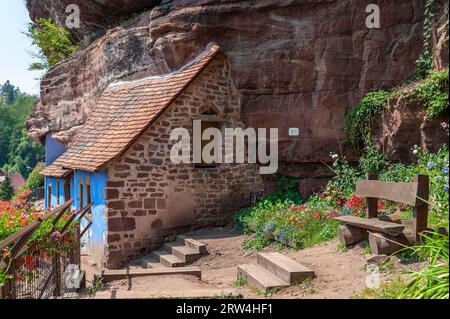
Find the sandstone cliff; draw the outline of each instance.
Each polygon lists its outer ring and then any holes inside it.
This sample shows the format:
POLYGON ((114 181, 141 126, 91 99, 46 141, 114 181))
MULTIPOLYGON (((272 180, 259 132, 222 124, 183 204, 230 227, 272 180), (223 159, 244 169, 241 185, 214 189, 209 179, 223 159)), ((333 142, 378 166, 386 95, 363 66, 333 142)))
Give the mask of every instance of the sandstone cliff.
POLYGON ((211 41, 220 45, 230 61, 234 81, 240 93, 244 119, 248 125, 256 127, 280 127, 281 160, 286 163, 317 163, 328 158, 330 151, 339 152, 339 143, 344 139, 343 122, 345 113, 368 91, 378 88, 388 88, 398 84, 413 72, 422 47, 423 0, 378 0, 381 11, 381 28, 368 30, 365 25, 366 6, 374 1, 367 0, 199 0, 153 1, 29 0, 31 18, 47 16, 63 21, 64 17, 60 12, 67 2, 81 4, 82 28, 75 33, 78 38, 88 39, 97 36, 95 41, 69 59, 59 64, 47 73, 41 84, 41 99, 35 106, 28 123, 30 135, 38 140, 51 131, 66 143, 77 126, 83 124, 99 96, 109 83, 118 79, 164 73, 178 68, 204 48, 211 41), (125 18, 132 12, 142 12, 135 20, 116 27, 99 36, 109 25, 105 23, 125 18), (300 127, 300 138, 293 138, 288 136, 288 127, 300 127))

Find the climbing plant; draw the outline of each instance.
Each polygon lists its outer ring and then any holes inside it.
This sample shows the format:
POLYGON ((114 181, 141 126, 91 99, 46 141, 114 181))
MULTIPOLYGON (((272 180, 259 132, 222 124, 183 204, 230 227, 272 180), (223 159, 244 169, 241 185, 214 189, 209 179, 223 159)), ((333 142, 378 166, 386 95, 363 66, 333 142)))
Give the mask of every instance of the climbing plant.
POLYGON ((363 146, 370 135, 370 128, 375 117, 382 111, 384 106, 392 95, 393 93, 381 90, 368 93, 356 106, 351 112, 346 115, 345 120, 345 128, 347 136, 347 141, 355 150, 359 150, 363 146))
POLYGON ((432 29, 432 21, 434 14, 434 0, 426 0, 425 5, 425 9, 423 29, 423 49, 421 54, 416 62, 417 67, 412 77, 412 80, 426 77, 430 72, 432 68, 433 55, 431 47, 432 29))

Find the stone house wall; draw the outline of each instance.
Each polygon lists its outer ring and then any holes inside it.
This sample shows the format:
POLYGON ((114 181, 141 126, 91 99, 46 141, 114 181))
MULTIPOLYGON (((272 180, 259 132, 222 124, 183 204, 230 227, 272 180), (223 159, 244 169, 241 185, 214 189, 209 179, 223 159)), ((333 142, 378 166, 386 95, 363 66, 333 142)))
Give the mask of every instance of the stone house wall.
POLYGON ((259 173, 259 167, 255 164, 221 164, 212 168, 197 167, 193 164, 173 164, 170 159, 170 150, 177 141, 170 141, 170 133, 173 129, 181 127, 189 130, 192 138, 193 119, 204 119, 203 113, 213 110, 217 119, 221 121, 222 134, 225 127, 241 127, 239 97, 231 79, 229 64, 223 56, 219 55, 125 153, 119 160, 109 167, 106 194, 107 243, 106 252, 106 267, 111 268, 121 267, 122 263, 145 250, 153 250, 162 245, 165 237, 195 228, 224 225, 230 221, 234 213, 250 205, 253 195, 270 191, 270 181, 259 173))

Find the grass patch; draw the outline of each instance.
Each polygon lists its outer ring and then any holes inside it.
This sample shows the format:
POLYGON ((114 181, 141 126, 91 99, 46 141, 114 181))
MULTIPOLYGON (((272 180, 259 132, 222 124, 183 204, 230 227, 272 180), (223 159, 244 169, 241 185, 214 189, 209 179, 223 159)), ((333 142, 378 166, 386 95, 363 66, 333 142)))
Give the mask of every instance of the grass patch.
POLYGON ((381 283, 379 288, 375 289, 367 288, 355 294, 350 298, 355 299, 397 299, 398 296, 405 287, 406 285, 404 281, 399 277, 392 280, 386 280, 385 282, 381 283))
POLYGON ((349 250, 348 246, 345 245, 341 243, 338 243, 336 248, 338 252, 344 253, 349 251, 349 250))
POLYGON ((239 278, 231 283, 235 286, 241 287, 246 285, 247 281, 245 277, 239 277, 239 278))

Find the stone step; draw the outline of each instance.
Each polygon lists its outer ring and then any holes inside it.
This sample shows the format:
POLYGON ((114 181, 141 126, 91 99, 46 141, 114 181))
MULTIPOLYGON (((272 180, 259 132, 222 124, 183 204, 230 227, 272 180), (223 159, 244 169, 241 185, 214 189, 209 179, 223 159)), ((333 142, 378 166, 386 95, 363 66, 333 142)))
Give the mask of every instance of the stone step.
POLYGON ((270 253, 257 253, 257 264, 265 269, 274 275, 280 278, 284 281, 292 285, 297 283, 302 280, 306 278, 314 278, 314 271, 292 259, 281 254, 276 252, 270 253))
POLYGON ((175 269, 171 268, 151 269, 132 269, 110 270, 104 270, 94 275, 97 277, 103 278, 103 282, 108 282, 112 281, 146 276, 165 275, 175 275, 179 274, 186 275, 191 275, 197 277, 201 280, 201 269, 197 267, 180 267, 175 269))
POLYGON ((187 263, 181 259, 166 251, 156 251, 155 254, 160 257, 159 258, 160 263, 166 267, 170 268, 179 267, 183 267, 187 265, 187 263))
POLYGON ((206 244, 204 244, 200 242, 185 235, 179 235, 178 238, 178 240, 182 242, 188 247, 192 249, 198 253, 202 255, 206 254, 207 252, 206 244))
POLYGON ((159 256, 153 255, 149 255, 141 258, 140 258, 139 262, 142 268, 147 269, 153 268, 157 268, 159 265, 163 266, 160 264, 160 260, 159 256))
POLYGON ((250 287, 256 288, 260 290, 267 291, 267 290, 277 288, 289 286, 289 284, 262 267, 258 265, 254 264, 246 264, 238 266, 238 279, 243 278, 250 287))
POLYGON ((179 243, 165 243, 165 248, 175 256, 183 261, 187 263, 191 263, 196 261, 197 260, 201 257, 199 253, 192 249, 186 246, 182 246, 181 247, 179 243))

